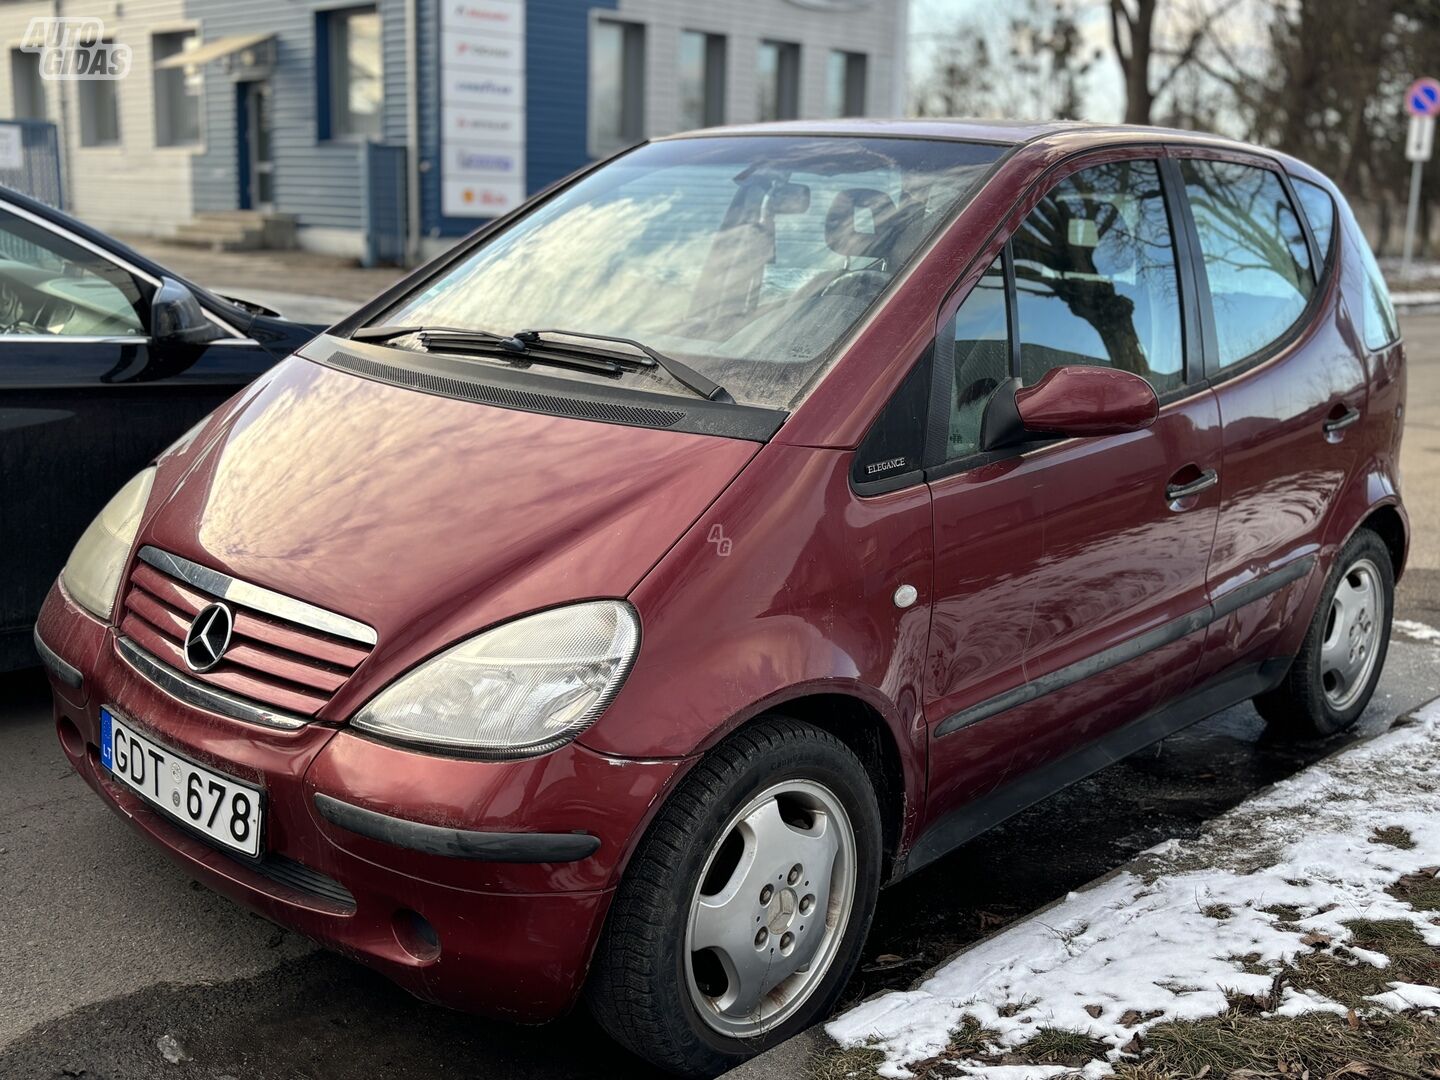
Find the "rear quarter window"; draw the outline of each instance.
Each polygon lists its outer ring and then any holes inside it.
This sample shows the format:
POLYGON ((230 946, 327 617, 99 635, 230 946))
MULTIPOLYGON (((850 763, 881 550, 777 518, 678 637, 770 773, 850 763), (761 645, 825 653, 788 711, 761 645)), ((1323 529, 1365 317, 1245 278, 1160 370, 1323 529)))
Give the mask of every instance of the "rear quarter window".
POLYGON ((1335 205, 1328 192, 1318 185, 1300 178, 1292 178, 1295 192, 1309 225, 1322 259, 1328 263, 1334 230, 1335 216, 1335 205))
MULTIPOLYGON (((1354 245, 1363 275, 1362 338, 1367 348, 1373 351, 1384 348, 1399 338, 1398 321, 1382 273, 1362 232, 1356 224, 1354 231, 1354 245)), ((1294 189, 1326 265, 1330 265, 1337 212, 1334 199, 1322 186, 1309 181, 1292 177, 1294 189)))
POLYGON ((1362 337, 1367 348, 1373 351, 1384 348, 1397 340, 1400 335, 1397 317, 1383 276, 1371 250, 1357 226, 1355 249, 1364 276, 1362 337))

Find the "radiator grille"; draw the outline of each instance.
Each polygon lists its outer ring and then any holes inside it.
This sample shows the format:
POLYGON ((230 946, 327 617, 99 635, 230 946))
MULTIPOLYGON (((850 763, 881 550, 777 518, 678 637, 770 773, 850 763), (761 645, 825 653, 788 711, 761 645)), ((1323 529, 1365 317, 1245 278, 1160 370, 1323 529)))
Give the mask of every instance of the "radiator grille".
POLYGON ((183 676, 238 697, 299 717, 311 717, 324 706, 370 652, 370 646, 267 613, 232 594, 218 595, 144 561, 137 561, 125 591, 119 628, 122 635, 183 676), (232 639, 220 662, 208 671, 194 672, 184 660, 184 640, 194 618, 205 606, 222 598, 234 615, 232 639))

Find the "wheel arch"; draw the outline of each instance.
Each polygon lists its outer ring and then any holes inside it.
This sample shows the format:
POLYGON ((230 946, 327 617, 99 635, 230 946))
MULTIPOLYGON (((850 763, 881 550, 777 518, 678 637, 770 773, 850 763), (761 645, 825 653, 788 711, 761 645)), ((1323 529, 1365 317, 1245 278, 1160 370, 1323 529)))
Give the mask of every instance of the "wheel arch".
POLYGON ((909 826, 915 817, 912 800, 907 797, 907 774, 900 747, 890 726, 878 709, 862 698, 848 693, 819 692, 805 694, 772 706, 748 720, 751 724, 762 716, 779 714, 813 725, 840 740, 863 764, 875 790, 880 809, 883 841, 882 882, 889 882, 903 863, 901 858, 902 846, 908 843, 909 826))
POLYGON ((718 729, 685 760, 685 767, 671 779, 636 829, 613 873, 612 886, 622 879, 632 857, 663 808, 699 762, 719 744, 763 718, 778 715, 808 723, 836 737, 860 759, 873 783, 880 808, 884 849, 882 853, 882 883, 888 883, 903 873, 905 854, 914 840, 924 799, 926 771, 923 738, 903 744, 897 730, 904 730, 892 709, 871 698, 877 694, 870 688, 830 683, 819 685, 803 685, 754 703, 718 729))
POLYGON ((1409 540, 1409 529, 1406 517, 1396 503, 1385 503, 1375 508, 1361 521, 1352 534, 1362 528, 1367 528, 1376 533, 1385 544, 1390 553, 1395 580, 1400 581, 1408 554, 1409 540))

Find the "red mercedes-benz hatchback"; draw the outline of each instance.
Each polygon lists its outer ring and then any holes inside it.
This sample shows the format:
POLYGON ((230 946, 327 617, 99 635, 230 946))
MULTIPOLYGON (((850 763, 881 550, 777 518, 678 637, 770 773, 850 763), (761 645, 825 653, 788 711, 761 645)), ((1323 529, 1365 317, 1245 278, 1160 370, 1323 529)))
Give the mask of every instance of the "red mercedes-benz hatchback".
POLYGON ((532 1022, 556 1017, 584 995, 606 1029, 636 1052, 680 1073, 711 1074, 816 1021, 854 970, 879 891, 1056 789, 1224 707, 1250 698, 1277 728, 1298 735, 1334 732, 1357 719, 1379 679, 1408 534, 1396 470, 1404 397, 1404 353, 1383 282, 1352 215, 1332 184, 1300 162, 1232 142, 1177 132, 1068 126, 837 122, 733 128, 650 142, 570 179, 400 283, 233 399, 124 488, 79 542, 37 624, 64 753, 99 795, 199 879, 439 1003, 532 1022))

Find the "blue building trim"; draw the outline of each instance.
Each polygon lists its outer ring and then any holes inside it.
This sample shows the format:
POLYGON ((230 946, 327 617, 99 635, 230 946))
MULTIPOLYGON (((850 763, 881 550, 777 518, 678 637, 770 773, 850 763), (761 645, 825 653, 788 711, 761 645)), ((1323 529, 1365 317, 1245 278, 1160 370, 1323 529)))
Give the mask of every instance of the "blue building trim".
MULTIPOLYGON (((531 194, 587 164, 589 27, 592 10, 616 10, 619 0, 526 0, 526 186, 531 194)), ((421 5, 420 27, 421 53, 429 61, 420 65, 419 87, 421 142, 421 233, 431 237, 459 237, 484 224, 483 219, 446 217, 441 212, 440 54, 438 0, 429 0, 421 5)))

